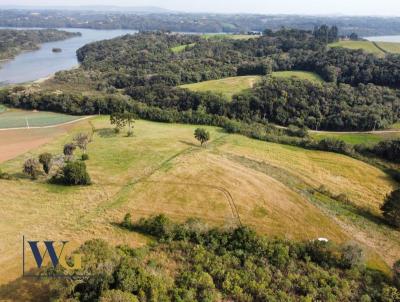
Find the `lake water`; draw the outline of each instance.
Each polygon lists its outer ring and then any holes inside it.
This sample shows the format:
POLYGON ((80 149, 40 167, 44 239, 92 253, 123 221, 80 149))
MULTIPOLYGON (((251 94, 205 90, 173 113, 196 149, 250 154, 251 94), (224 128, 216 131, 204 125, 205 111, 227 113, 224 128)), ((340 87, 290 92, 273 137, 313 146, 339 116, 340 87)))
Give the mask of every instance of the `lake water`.
POLYGON ((72 68, 78 65, 76 54, 76 50, 86 44, 100 40, 108 39, 127 34, 133 34, 138 32, 134 30, 102 30, 80 29, 60 29, 72 32, 80 32, 82 36, 60 41, 41 44, 40 50, 25 52, 17 56, 13 60, 5 61, 0 63, 0 85, 14 84, 32 81, 49 76, 58 71, 72 68), (53 53, 52 48, 61 48, 63 52, 57 53, 53 53))
POLYGON ((398 36, 383 36, 367 37, 366 39, 370 41, 383 42, 400 42, 400 35, 396 35, 398 36))

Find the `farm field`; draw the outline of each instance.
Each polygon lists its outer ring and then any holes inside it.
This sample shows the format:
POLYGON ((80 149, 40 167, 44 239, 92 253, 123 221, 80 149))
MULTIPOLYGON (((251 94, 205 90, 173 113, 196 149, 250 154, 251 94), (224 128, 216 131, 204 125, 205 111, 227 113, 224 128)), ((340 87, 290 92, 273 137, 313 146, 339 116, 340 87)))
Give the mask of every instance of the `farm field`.
POLYGON ((338 139, 350 144, 356 145, 357 144, 373 145, 383 140, 397 139, 400 138, 400 132, 389 132, 367 133, 333 133, 325 132, 323 133, 312 133, 312 137, 318 140, 321 140, 325 138, 329 138, 338 139))
POLYGON ((309 150, 253 140, 239 135, 229 135, 214 127, 206 127, 210 132, 212 138, 206 147, 200 147, 193 137, 195 125, 185 125, 154 123, 140 120, 135 122, 134 137, 126 137, 122 134, 116 135, 113 131, 108 118, 104 116, 90 119, 96 129, 93 141, 89 146, 90 160, 86 162, 94 184, 87 187, 65 187, 47 184, 43 178, 33 181, 21 175, 22 164, 26 159, 44 152, 60 154, 64 144, 70 142, 76 133, 92 129, 87 120, 71 125, 67 132, 50 142, 15 158, 0 164, 1 170, 15 176, 16 180, 0 180, 0 209, 2 216, 0 227, 4 232, 0 243, 0 263, 4 272, 0 277, 0 283, 7 283, 20 275, 20 238, 23 234, 29 238, 39 238, 69 239, 77 245, 91 238, 103 238, 114 244, 128 243, 134 246, 142 245, 150 239, 138 234, 125 231, 115 226, 128 211, 135 219, 163 212, 178 222, 190 217, 201 217, 211 225, 226 226, 238 224, 237 213, 243 224, 252 226, 260 233, 296 240, 307 240, 323 237, 339 242, 354 240, 365 246, 370 266, 384 269, 400 256, 400 232, 382 226, 359 209, 368 209, 372 215, 377 215, 379 206, 385 195, 397 185, 386 174, 374 167, 343 155, 309 150), (343 204, 315 191, 322 186, 333 195, 345 194, 351 202, 343 204))
POLYGON ((193 91, 202 92, 210 91, 218 93, 222 93, 226 98, 231 99, 233 95, 242 92, 242 91, 253 87, 256 82, 262 78, 259 76, 239 76, 235 77, 231 77, 218 80, 214 80, 201 82, 197 83, 184 85, 180 86, 182 88, 186 88, 193 91))
POLYGON ((15 128, 21 128, 40 127, 51 126, 65 123, 74 121, 83 117, 81 117, 68 115, 49 112, 42 112, 30 111, 18 110, 12 109, 14 110, 8 110, 0 114, 0 129, 15 128))

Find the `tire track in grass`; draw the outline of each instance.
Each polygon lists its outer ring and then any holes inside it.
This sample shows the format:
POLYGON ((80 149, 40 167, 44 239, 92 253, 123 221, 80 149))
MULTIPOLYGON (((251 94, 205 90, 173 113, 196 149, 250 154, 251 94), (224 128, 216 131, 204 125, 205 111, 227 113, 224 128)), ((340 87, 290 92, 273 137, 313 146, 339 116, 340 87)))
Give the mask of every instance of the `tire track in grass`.
POLYGON ((239 226, 242 226, 242 224, 238 210, 235 202, 232 195, 231 194, 227 189, 221 186, 206 184, 198 183, 200 184, 194 183, 179 182, 157 181, 143 181, 143 183, 163 184, 179 186, 191 186, 199 188, 209 188, 214 189, 223 193, 228 203, 231 210, 232 218, 236 220, 236 224, 239 226))
MULTIPOLYGON (((161 170, 171 163, 175 159, 184 154, 188 154, 196 150, 202 150, 198 147, 193 146, 184 149, 176 153, 164 161, 157 167, 151 170, 151 171, 136 179, 134 179, 126 184, 112 197, 113 201, 109 204, 110 198, 106 198, 106 200, 101 204, 92 212, 85 215, 80 219, 80 226, 84 225, 88 223, 90 219, 100 215, 108 210, 117 208, 127 202, 129 194, 137 184, 141 183, 145 183, 149 178, 157 172, 161 170)), ((232 212, 233 217, 237 220, 239 225, 241 225, 241 221, 238 212, 236 204, 235 204, 232 196, 229 191, 222 187, 218 189, 223 192, 227 199, 232 212)), ((208 144, 211 147, 221 142, 222 139, 229 135, 228 133, 217 138, 208 144)))

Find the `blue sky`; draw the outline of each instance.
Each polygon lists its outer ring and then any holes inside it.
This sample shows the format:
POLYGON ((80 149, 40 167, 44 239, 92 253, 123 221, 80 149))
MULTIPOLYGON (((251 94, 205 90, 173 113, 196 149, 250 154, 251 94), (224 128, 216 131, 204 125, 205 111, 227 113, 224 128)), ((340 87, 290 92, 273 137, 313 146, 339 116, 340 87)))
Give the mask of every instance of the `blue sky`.
POLYGON ((193 12, 208 12, 231 13, 237 12, 274 14, 279 13, 296 14, 335 14, 358 15, 391 15, 400 16, 400 0, 296 0, 194 0, 190 1, 186 0, 85 0, 0 0, 0 5, 36 5, 40 6, 49 5, 106 5, 129 6, 156 6, 174 10, 193 12))

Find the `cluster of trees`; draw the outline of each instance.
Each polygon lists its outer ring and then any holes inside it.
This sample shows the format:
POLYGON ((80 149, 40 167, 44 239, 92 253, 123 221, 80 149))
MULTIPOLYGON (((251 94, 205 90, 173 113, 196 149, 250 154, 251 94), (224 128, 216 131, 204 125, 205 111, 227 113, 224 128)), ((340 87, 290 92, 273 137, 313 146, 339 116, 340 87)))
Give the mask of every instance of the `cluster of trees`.
POLYGON ((155 216, 132 224, 129 213, 122 224, 126 228, 154 236, 159 241, 151 246, 135 249, 125 246, 115 248, 100 240, 93 240, 86 243, 79 249, 79 253, 83 253, 85 266, 82 273, 88 276, 83 280, 65 280, 51 281, 53 299, 73 301, 210 301, 241 301, 245 302, 260 301, 400 301, 400 292, 396 285, 399 281, 398 263, 394 267, 394 278, 392 279, 380 272, 368 269, 364 265, 362 249, 354 244, 337 245, 330 242, 311 241, 307 242, 296 242, 276 239, 272 240, 258 235, 246 226, 229 230, 209 229, 200 220, 192 219, 182 224, 173 223, 163 215, 155 216))
POLYGON ((87 152, 87 147, 92 137, 86 133, 78 133, 74 138, 72 143, 65 144, 63 150, 63 155, 54 155, 50 153, 41 153, 38 158, 30 158, 25 161, 23 167, 23 172, 34 180, 39 178, 42 174, 50 179, 48 179, 50 183, 68 185, 90 185, 91 180, 86 168, 84 161, 89 159, 87 152), (74 158, 74 151, 78 146, 82 151, 81 161, 74 158))
POLYGON ((400 229, 400 189, 397 189, 392 192, 388 195, 386 197, 382 206, 381 207, 382 213, 387 222, 394 227, 400 229))
POLYGON ((339 31, 337 26, 334 26, 330 27, 326 25, 319 26, 321 27, 316 26, 314 29, 313 34, 315 38, 316 39, 322 41, 327 44, 330 43, 335 42, 339 40, 339 31))
POLYGON ((52 29, 34 30, 22 30, 4 29, 0 29, 0 59, 8 59, 13 57, 19 53, 23 51, 38 49, 39 48, 39 44, 47 42, 62 40, 76 36, 81 35, 80 33, 76 33, 59 30, 52 29))
MULTIPOLYGON (((373 148, 364 146, 352 146, 336 139, 324 139, 320 141, 316 141, 309 137, 306 128, 291 125, 286 129, 280 129, 270 124, 265 120, 257 122, 253 119, 254 115, 246 121, 236 120, 227 115, 230 103, 223 100, 221 96, 213 94, 198 94, 179 89, 173 89, 191 96, 187 102, 166 98, 164 106, 160 103, 150 101, 150 105, 133 100, 125 96, 117 94, 98 96, 85 96, 78 94, 57 94, 42 92, 35 92, 29 93, 16 87, 6 91, 0 91, 0 102, 10 106, 26 109, 37 109, 43 111, 53 111, 78 115, 83 113, 88 115, 97 113, 112 114, 116 112, 129 112, 139 118, 160 122, 210 125, 221 127, 230 133, 236 133, 260 140, 292 145, 310 149, 334 152, 354 156, 358 153, 369 156, 378 156, 391 161, 395 161, 399 158, 391 153, 397 149, 395 148, 389 153, 378 147, 373 148), (204 99, 196 97, 204 95, 204 99)), ((386 141, 377 146, 396 146, 395 142, 386 141)))
POLYGON ((398 91, 370 84, 366 85, 360 83, 356 88, 346 84, 324 84, 292 79, 280 79, 268 78, 248 92, 234 96, 233 102, 229 104, 229 116, 242 120, 259 120, 264 119, 282 125, 291 125, 304 126, 316 130, 373 130, 389 126, 400 118, 400 95, 398 91))

